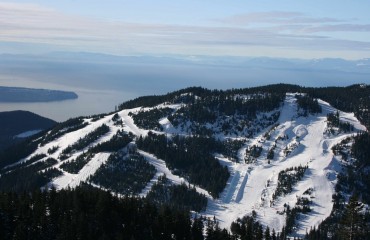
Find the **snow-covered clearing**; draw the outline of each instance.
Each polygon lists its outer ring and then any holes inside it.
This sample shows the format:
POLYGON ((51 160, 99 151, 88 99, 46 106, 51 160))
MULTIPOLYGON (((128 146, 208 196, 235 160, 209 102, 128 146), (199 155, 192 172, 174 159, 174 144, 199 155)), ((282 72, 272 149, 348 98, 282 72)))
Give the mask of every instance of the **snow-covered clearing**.
POLYGON ((27 131, 14 136, 14 138, 26 138, 36 134, 42 131, 43 130, 29 130, 31 131, 27 131))

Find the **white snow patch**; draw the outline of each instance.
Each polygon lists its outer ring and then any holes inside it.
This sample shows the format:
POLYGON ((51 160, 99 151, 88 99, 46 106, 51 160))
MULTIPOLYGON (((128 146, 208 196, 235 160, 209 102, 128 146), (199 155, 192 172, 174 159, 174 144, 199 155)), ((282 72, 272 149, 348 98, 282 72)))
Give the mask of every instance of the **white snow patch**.
POLYGON ((34 135, 42 131, 43 130, 29 130, 31 131, 27 131, 14 136, 14 138, 26 138, 34 135))

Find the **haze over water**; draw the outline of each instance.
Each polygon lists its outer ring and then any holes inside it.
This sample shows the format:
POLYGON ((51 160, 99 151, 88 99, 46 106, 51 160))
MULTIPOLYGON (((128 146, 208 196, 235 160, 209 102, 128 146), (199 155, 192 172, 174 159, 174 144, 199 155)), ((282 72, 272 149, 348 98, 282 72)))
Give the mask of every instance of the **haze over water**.
POLYGON ((352 2, 339 0, 297 2, 292 0, 280 1, 248 1, 180 0, 169 2, 164 0, 150 1, 87 0, 71 1, 23 0, 6 1, 0 1, 0 85, 75 91, 80 96, 78 100, 60 102, 29 104, 0 104, 0 111, 23 109, 32 111, 59 121, 76 116, 110 112, 120 103, 133 98, 145 95, 161 94, 191 86, 200 86, 212 89, 242 88, 277 83, 289 83, 307 86, 345 86, 357 83, 370 83, 370 28, 369 1, 352 2))
POLYGON ((219 89, 242 88, 277 83, 286 83, 317 87, 334 86, 346 86, 356 83, 370 83, 370 71, 367 66, 353 70, 353 63, 349 62, 346 66, 339 70, 337 68, 338 62, 331 63, 323 69, 322 64, 312 67, 312 63, 301 62, 297 60, 261 59, 253 59, 246 62, 242 59, 228 59, 221 63, 219 58, 199 58, 197 62, 173 58, 144 58, 118 57, 107 55, 102 56, 90 54, 86 56, 82 54, 76 54, 73 61, 68 60, 65 56, 57 58, 53 55, 45 58, 33 56, 3 55, 0 61, 0 86, 10 86, 74 91, 79 95, 78 99, 58 102, 42 103, 0 103, 0 111, 21 110, 27 110, 58 121, 63 121, 73 117, 111 112, 122 102, 141 96, 163 94, 186 87, 199 86, 211 89, 219 89))

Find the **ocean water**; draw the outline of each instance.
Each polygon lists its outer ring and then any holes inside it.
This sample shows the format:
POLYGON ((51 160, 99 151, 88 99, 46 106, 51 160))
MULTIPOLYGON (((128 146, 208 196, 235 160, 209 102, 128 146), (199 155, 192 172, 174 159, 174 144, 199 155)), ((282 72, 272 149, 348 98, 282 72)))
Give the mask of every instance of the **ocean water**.
POLYGON ((127 96, 123 93, 111 91, 109 92, 104 91, 100 92, 76 91, 80 98, 73 100, 69 100, 54 102, 32 103, 0 103, 0 112, 4 111, 23 110, 27 110, 48 118, 61 122, 73 117, 94 115, 93 114, 107 113, 115 110, 115 107, 126 100, 127 100, 127 96))
POLYGON ((357 83, 365 83, 370 84, 370 74, 351 72, 319 71, 296 69, 249 67, 241 67, 161 63, 161 64, 146 63, 134 64, 122 62, 118 63, 101 63, 41 61, 4 61, 0 61, 0 86, 8 86, 51 89, 73 91, 79 95, 78 99, 58 102, 40 103, 0 103, 0 111, 23 110, 28 110, 57 121, 64 121, 73 117, 112 112, 116 106, 125 101, 141 96, 162 94, 190 86, 200 86, 212 89, 219 89, 242 88, 278 83, 287 83, 313 87, 338 86, 346 86, 357 83))

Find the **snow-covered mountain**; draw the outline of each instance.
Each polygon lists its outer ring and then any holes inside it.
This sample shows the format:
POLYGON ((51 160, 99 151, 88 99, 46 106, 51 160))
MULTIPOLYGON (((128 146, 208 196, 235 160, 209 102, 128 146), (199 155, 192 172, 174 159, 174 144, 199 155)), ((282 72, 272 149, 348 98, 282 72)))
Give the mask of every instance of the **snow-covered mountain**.
MULTIPOLYGON (((16 179, 18 187, 22 185, 28 173, 35 180, 35 186, 60 189, 87 184, 119 194, 132 194, 144 197, 153 193, 153 189, 164 174, 169 181, 169 185, 186 185, 208 199, 206 207, 196 211, 201 215, 217 218, 221 227, 229 229, 232 222, 246 215, 254 215, 260 223, 280 232, 286 224, 290 209, 299 209, 291 236, 302 236, 313 227, 317 226, 331 214, 333 207, 333 198, 338 174, 343 170, 343 159, 333 153, 332 148, 347 138, 367 129, 352 113, 340 111, 321 99, 314 99, 303 93, 279 91, 252 91, 232 90, 224 92, 207 92, 191 88, 186 91, 170 95, 165 99, 151 98, 140 107, 129 108, 130 103, 121 106, 121 110, 110 114, 72 119, 59 125, 45 134, 34 139, 24 148, 26 157, 10 162, 1 161, 2 165, 0 181, 0 188, 6 189, 12 179, 16 179), (193 158, 192 152, 204 160, 190 160, 186 164, 173 160, 171 153, 177 153, 179 159, 193 158), (165 154, 157 150, 162 148, 161 137, 165 140, 164 146, 165 154), (203 163, 209 165, 202 169, 203 163), (36 178, 31 172, 38 174, 36 178), (205 144, 191 144, 201 142, 205 144)), ((18 159, 15 157, 10 154, 9 159, 18 159)))

